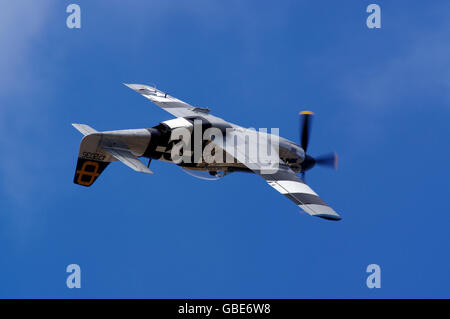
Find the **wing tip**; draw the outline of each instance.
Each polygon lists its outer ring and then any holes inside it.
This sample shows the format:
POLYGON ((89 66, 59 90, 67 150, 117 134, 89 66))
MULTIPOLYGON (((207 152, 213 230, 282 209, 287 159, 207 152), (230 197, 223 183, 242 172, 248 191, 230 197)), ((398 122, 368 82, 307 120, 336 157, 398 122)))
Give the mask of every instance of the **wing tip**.
POLYGON ((342 219, 340 215, 335 212, 331 207, 325 205, 319 204, 309 204, 305 205, 300 205, 299 207, 307 213, 312 216, 317 217, 328 220, 338 221, 342 219))
POLYGON ((122 84, 131 89, 135 90, 140 86, 141 86, 140 84, 124 83, 122 83, 122 84))
POLYGON ((324 219, 334 221, 338 221, 342 220, 342 217, 338 215, 319 214, 318 215, 314 215, 314 216, 324 219))
POLYGON ((132 89, 147 88, 149 88, 156 89, 156 85, 152 84, 148 85, 146 84, 132 83, 121 83, 124 85, 132 89))
POLYGON ((148 168, 144 169, 146 170, 142 169, 144 170, 139 170, 139 172, 150 174, 154 174, 154 172, 148 168))
POLYGON ((85 136, 90 134, 97 133, 98 133, 97 131, 88 125, 84 124, 72 123, 71 125, 81 133, 85 136))

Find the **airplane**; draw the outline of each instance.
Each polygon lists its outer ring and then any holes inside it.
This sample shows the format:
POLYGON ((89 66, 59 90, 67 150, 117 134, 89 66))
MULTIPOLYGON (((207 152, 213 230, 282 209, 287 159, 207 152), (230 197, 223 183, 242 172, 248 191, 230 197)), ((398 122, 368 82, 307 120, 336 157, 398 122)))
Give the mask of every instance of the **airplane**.
POLYGON ((309 142, 311 123, 313 115, 312 111, 303 111, 299 113, 301 122, 300 145, 294 142, 271 133, 259 132, 231 123, 211 114, 209 108, 192 106, 152 86, 140 84, 124 84, 176 117, 160 123, 152 128, 119 130, 99 132, 86 124, 71 124, 84 135, 81 143, 73 183, 84 186, 91 186, 110 163, 114 161, 120 161, 137 172, 153 174, 149 167, 152 159, 174 163, 193 176, 205 179, 218 179, 235 172, 250 172, 261 176, 269 185, 292 201, 303 211, 310 215, 333 221, 341 220, 341 216, 320 198, 305 182, 305 172, 318 165, 337 168, 337 153, 333 153, 315 158, 306 153, 309 142), (192 136, 180 142, 182 134, 174 139, 174 132, 189 132, 195 135, 198 128, 201 136, 214 128, 214 133, 203 138, 200 145, 199 153, 193 152, 186 146, 191 142, 192 136), (208 148, 213 158, 201 158, 208 148), (142 157, 148 159, 148 166, 138 159, 142 157), (226 157, 226 161, 220 160, 219 155, 226 157), (266 147, 266 152, 260 151, 266 147), (247 151, 250 147, 254 151, 247 151))

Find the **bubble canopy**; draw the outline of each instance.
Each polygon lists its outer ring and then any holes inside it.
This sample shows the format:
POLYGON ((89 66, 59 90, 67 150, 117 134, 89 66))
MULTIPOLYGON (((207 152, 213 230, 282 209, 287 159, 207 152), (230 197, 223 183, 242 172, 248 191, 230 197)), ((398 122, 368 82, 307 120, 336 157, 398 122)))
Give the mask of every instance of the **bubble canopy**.
POLYGON ((188 174, 194 177, 205 180, 217 180, 225 176, 226 175, 224 171, 209 171, 197 170, 182 168, 183 171, 188 174))

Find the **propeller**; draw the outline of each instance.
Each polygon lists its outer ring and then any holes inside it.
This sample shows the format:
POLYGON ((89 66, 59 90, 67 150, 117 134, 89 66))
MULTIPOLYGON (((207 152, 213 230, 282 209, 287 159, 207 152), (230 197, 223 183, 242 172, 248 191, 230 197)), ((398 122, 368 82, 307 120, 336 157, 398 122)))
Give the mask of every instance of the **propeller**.
POLYGON ((301 125, 300 136, 301 146, 305 152, 305 159, 302 165, 302 170, 301 172, 303 180, 305 177, 305 172, 310 169, 317 165, 337 169, 338 159, 336 152, 325 154, 314 158, 307 153, 307 149, 309 144, 310 135, 312 120, 314 113, 310 111, 303 111, 299 113, 300 115, 300 127, 301 125))
POLYGON ((320 166, 328 167, 332 168, 337 169, 338 165, 338 157, 336 152, 332 152, 334 153, 331 153, 319 156, 315 158, 315 161, 317 165, 322 165, 320 166))
POLYGON ((300 116, 301 124, 300 122, 301 128, 302 128, 300 137, 301 145, 301 146, 305 152, 306 153, 309 142, 309 139, 312 121, 312 117, 314 113, 310 111, 302 111, 301 113, 300 111, 301 118, 300 116))

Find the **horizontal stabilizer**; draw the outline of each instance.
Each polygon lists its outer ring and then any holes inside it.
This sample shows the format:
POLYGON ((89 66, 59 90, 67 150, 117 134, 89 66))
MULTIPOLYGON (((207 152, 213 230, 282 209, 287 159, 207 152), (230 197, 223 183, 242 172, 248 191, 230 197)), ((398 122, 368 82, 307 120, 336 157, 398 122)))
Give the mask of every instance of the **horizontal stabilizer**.
POLYGON ((93 133, 97 133, 97 131, 88 125, 84 124, 77 124, 73 123, 72 126, 73 126, 80 132, 85 136, 93 133))
POLYGON ((129 167, 138 172, 153 174, 153 172, 146 166, 129 150, 121 148, 115 148, 102 146, 102 148, 113 156, 118 160, 120 161, 129 167))

